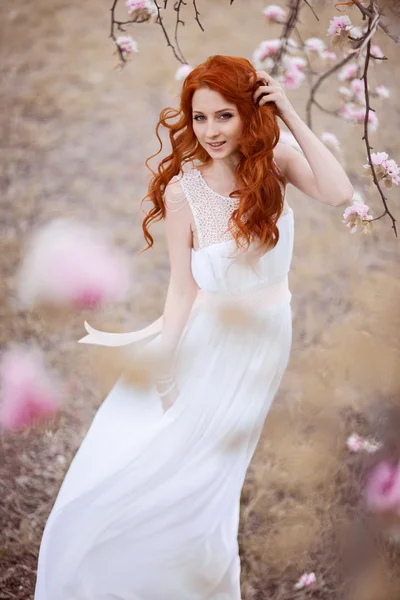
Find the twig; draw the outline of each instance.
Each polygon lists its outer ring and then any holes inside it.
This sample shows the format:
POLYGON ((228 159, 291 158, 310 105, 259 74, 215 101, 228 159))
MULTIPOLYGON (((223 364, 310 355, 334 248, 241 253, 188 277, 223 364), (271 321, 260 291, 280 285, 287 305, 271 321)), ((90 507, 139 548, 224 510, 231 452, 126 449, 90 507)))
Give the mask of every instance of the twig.
MULTIPOLYGON (((193 1, 193 5, 195 12, 195 19, 197 22, 201 30, 204 32, 204 29, 199 19, 200 15, 200 13, 197 8, 196 0, 191 0, 193 1)), ((232 2, 231 3, 232 5, 232 2)))
POLYGON ((186 5, 187 3, 183 0, 179 0, 175 3, 174 8, 175 12, 176 10, 176 18, 174 38, 175 40, 175 46, 178 52, 180 53, 182 60, 182 61, 185 65, 187 62, 182 52, 179 44, 178 35, 178 31, 179 25, 185 26, 185 22, 180 18, 180 12, 182 5, 186 5))
POLYGON ((295 27, 298 19, 300 8, 300 4, 303 0, 290 0, 289 9, 290 13, 288 18, 284 25, 282 33, 280 37, 280 46, 276 56, 274 60, 274 64, 271 70, 271 74, 273 78, 277 74, 285 53, 286 53, 286 47, 287 43, 292 31, 295 27))
POLYGON ((324 80, 331 76, 333 73, 337 71, 342 67, 348 62, 354 58, 353 54, 350 54, 343 59, 321 74, 312 87, 310 95, 306 106, 307 124, 311 130, 312 128, 312 106, 313 104, 317 105, 315 98, 316 93, 324 80))
POLYGON ((305 3, 310 9, 314 15, 317 21, 319 21, 319 18, 312 6, 308 0, 304 0, 305 3))
MULTIPOLYGON (((173 53, 175 57, 181 64, 185 64, 186 60, 178 55, 174 46, 171 42, 169 38, 168 34, 163 23, 163 19, 160 12, 160 8, 158 4, 157 0, 153 0, 154 3, 157 9, 157 22, 160 26, 163 32, 165 38, 167 42, 167 46, 171 48, 173 53)), ((164 0, 164 7, 166 8, 168 0, 164 0)), ((179 14, 178 17, 179 19, 179 14)))
POLYGON ((372 33, 376 30, 377 25, 379 21, 379 14, 374 5, 373 0, 371 0, 370 6, 372 10, 373 8, 376 15, 369 17, 367 50, 364 65, 363 74, 361 78, 364 82, 364 89, 366 108, 364 119, 364 134, 362 138, 365 142, 369 164, 371 168, 373 181, 381 197, 385 210, 380 216, 371 220, 378 220, 388 214, 392 221, 392 227, 397 238, 396 220, 388 208, 387 199, 384 194, 376 174, 375 167, 371 155, 371 146, 369 142, 369 134, 368 130, 369 114, 371 110, 368 83, 368 70, 370 58, 370 54, 372 33))

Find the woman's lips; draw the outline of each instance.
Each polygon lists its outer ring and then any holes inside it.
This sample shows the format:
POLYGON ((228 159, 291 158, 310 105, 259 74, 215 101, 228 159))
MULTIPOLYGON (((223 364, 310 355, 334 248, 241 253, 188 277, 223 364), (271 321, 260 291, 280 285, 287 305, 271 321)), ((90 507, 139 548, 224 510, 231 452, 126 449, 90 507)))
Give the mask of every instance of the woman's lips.
POLYGON ((216 145, 215 145, 212 143, 208 143, 208 144, 212 149, 216 150, 222 147, 225 143, 225 141, 223 142, 221 142, 216 145))

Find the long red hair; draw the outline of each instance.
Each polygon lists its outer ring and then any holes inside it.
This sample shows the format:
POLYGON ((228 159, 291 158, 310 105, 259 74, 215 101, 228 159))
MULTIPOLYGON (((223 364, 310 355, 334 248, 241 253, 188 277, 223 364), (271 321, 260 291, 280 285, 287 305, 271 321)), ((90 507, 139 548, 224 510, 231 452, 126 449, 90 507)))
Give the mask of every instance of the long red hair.
POLYGON ((258 241, 258 247, 263 253, 275 246, 279 239, 279 231, 276 223, 283 209, 283 193, 284 179, 273 160, 273 150, 279 140, 280 130, 277 121, 277 109, 275 103, 268 103, 260 107, 253 100, 254 91, 262 84, 256 81, 256 71, 250 62, 245 58, 216 55, 209 58, 189 73, 183 83, 179 110, 167 107, 161 111, 156 131, 160 146, 159 151, 148 158, 145 164, 153 174, 146 197, 141 202, 150 201, 153 205, 143 220, 142 227, 148 245, 141 252, 150 248, 154 241, 148 229, 151 224, 165 217, 164 191, 174 175, 183 174, 183 164, 197 160, 204 166, 212 160, 209 154, 198 142, 192 127, 192 97, 199 88, 208 87, 218 92, 228 101, 235 104, 244 124, 243 132, 239 140, 239 161, 235 169, 236 188, 230 195, 239 199, 238 208, 233 211, 229 224, 231 232, 238 248, 247 248, 254 239, 258 241), (162 143, 159 133, 161 124, 168 129, 173 152, 161 160, 156 174, 147 163, 162 151, 162 143))

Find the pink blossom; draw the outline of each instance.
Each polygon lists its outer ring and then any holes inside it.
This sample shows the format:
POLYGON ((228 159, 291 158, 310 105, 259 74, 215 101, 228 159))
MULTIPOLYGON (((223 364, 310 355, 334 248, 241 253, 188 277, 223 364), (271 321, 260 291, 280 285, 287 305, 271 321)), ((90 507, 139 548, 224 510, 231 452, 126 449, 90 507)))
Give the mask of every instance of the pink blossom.
POLYGON ((350 229, 350 233, 355 233, 359 228, 361 232, 365 234, 370 233, 372 228, 372 223, 369 222, 374 218, 368 214, 369 208, 368 206, 359 202, 355 202, 350 206, 346 208, 343 214, 343 223, 350 229))
POLYGON ((120 36, 116 39, 116 43, 120 48, 121 50, 127 54, 129 54, 132 52, 138 52, 137 42, 133 40, 131 36, 126 36, 122 35, 124 36, 120 36))
POLYGON ((133 15, 137 11, 141 10, 145 10, 151 15, 156 16, 158 13, 157 8, 153 1, 154 0, 126 0, 125 4, 127 8, 130 15, 133 15))
POLYGON ((280 134, 280 141, 292 147, 301 152, 302 152, 302 150, 296 139, 291 132, 287 131, 281 131, 280 134))
POLYGON ((305 40, 304 45, 306 49, 312 52, 320 53, 326 50, 326 45, 324 41, 319 38, 309 38, 305 40))
MULTIPOLYGON (((371 159, 374 165, 378 166, 380 165, 389 158, 387 153, 385 152, 378 152, 376 153, 371 153, 371 159)), ((369 166, 369 164, 365 166, 369 166)))
POLYGON ((356 101, 357 101, 362 104, 365 104, 365 85, 364 80, 357 79, 353 79, 350 83, 350 87, 354 97, 356 101))
POLYGON ((300 69, 306 66, 307 65, 307 61, 303 58, 298 56, 294 56, 290 57, 286 56, 285 59, 285 64, 286 68, 296 68, 300 69))
POLYGON ((347 440, 347 447, 352 451, 356 453, 361 451, 365 451, 368 453, 373 453, 377 451, 381 446, 379 443, 365 439, 358 435, 354 433, 347 440))
POLYGON ((301 70, 295 66, 289 66, 284 74, 283 83, 284 86, 289 89, 297 89, 305 78, 305 74, 301 70))
POLYGON ((359 39, 361 38, 363 34, 363 30, 359 27, 354 26, 354 27, 351 28, 351 32, 350 33, 352 38, 355 39, 359 39))
POLYGON ((392 159, 388 159, 387 161, 386 159, 382 165, 385 169, 387 174, 391 177, 399 175, 400 171, 399 167, 396 162, 392 159))
POLYGON ((186 64, 182 64, 177 70, 175 74, 175 79, 178 81, 183 81, 187 76, 193 69, 190 65, 186 64))
MULTIPOLYGON (((340 110, 340 114, 345 120, 353 122, 360 124, 364 122, 366 111, 365 106, 359 106, 355 104, 350 102, 345 104, 340 110)), ((371 126, 372 131, 376 130, 378 123, 378 119, 374 111, 369 111, 368 117, 368 121, 371 126)))
POLYGON ((377 86, 376 93, 380 96, 384 98, 388 98, 390 97, 390 93, 388 88, 383 85, 377 86))
POLYGON ((304 573, 299 580, 294 586, 295 591, 296 590, 300 590, 311 586, 315 584, 316 582, 316 577, 315 573, 311 572, 313 573, 304 573))
POLYGON ((361 437, 356 434, 352 434, 347 440, 347 445, 348 449, 354 452, 360 452, 363 448, 363 441, 361 437))
POLYGON ((348 81, 356 77, 357 76, 359 67, 357 63, 353 62, 352 63, 348 63, 342 67, 343 68, 339 71, 338 78, 341 81, 348 81))
POLYGON ((321 135, 321 141, 327 146, 332 148, 336 150, 340 150, 340 144, 338 139, 335 134, 334 134, 330 132, 323 132, 321 135))
POLYGON ((351 19, 346 15, 341 16, 337 16, 330 20, 330 22, 327 33, 328 36, 340 35, 344 31, 349 30, 352 26, 351 19))
POLYGON ((127 260, 103 238, 100 232, 69 220, 54 220, 39 230, 31 239, 19 270, 18 279, 18 293, 23 305, 28 307, 43 302, 62 306, 89 307, 98 306, 109 301, 121 300, 129 289, 130 277, 127 260))
POLYGON ((378 58, 383 58, 384 56, 384 54, 379 45, 371 45, 371 47, 370 51, 372 55, 378 58))
POLYGON ((335 61, 337 58, 337 54, 334 52, 327 50, 323 50, 320 55, 322 59, 326 60, 335 61))
POLYGON ((0 408, 0 425, 7 430, 18 430, 32 425, 37 421, 54 416, 59 408, 61 397, 55 381, 46 371, 42 354, 36 349, 20 347, 5 352, 1 359, 0 370, 1 397, 2 401, 0 408))
POLYGON ((367 482, 365 492, 366 502, 369 509, 376 512, 393 511, 398 511, 400 508, 400 463, 392 464, 387 461, 381 461, 372 472, 367 482))
POLYGON ((285 20, 287 15, 286 11, 279 6, 277 5, 270 5, 264 9, 263 13, 267 20, 271 22, 279 23, 283 23, 285 20))
POLYGON ((262 61, 269 57, 274 56, 278 52, 281 45, 280 39, 273 39, 267 40, 262 41, 257 50, 258 54, 257 58, 262 61))
MULTIPOLYGON (((384 152, 379 152, 375 153, 371 153, 371 160, 373 164, 376 168, 375 171, 378 179, 383 179, 385 184, 390 188, 393 183, 398 186, 400 179, 400 168, 394 160, 395 159, 389 159, 388 153, 384 152)), ((371 164, 367 163, 363 165, 365 169, 369 169, 371 164)))

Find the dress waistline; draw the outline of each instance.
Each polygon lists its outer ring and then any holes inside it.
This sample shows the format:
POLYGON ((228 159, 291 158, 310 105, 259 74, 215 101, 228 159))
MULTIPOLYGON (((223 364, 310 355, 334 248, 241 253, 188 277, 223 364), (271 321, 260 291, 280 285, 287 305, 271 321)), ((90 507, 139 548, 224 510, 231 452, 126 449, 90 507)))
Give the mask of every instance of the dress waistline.
MULTIPOLYGON (((197 296, 196 301, 205 302, 205 305, 211 307, 218 307, 233 304, 243 306, 267 308, 271 306, 286 302, 290 302, 291 296, 288 285, 288 278, 286 274, 284 279, 275 284, 271 284, 265 287, 243 292, 227 292, 223 291, 213 292, 200 289, 197 296)), ((162 327, 163 315, 144 328, 136 331, 123 333, 105 332, 94 328, 85 320, 84 325, 88 335, 78 340, 78 343, 88 344, 112 347, 117 347, 124 346, 149 339, 161 333, 162 327)))
POLYGON ((198 299, 202 302, 211 307, 219 307, 233 304, 243 306, 267 308, 275 305, 290 301, 292 296, 289 289, 288 276, 286 275, 281 281, 253 290, 233 292, 223 291, 209 291, 202 289, 198 291, 198 299))

